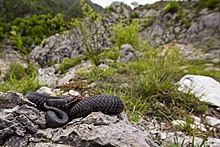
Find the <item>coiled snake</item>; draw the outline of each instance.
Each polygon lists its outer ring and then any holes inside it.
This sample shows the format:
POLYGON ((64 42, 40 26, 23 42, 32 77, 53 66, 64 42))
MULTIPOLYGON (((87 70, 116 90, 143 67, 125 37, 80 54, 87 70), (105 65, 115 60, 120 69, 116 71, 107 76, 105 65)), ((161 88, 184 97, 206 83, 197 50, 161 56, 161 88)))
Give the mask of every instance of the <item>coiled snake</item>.
POLYGON ((35 92, 30 92, 25 95, 27 99, 36 104, 39 109, 46 111, 46 120, 49 126, 52 127, 59 127, 64 125, 69 121, 70 121, 75 118, 84 117, 91 113, 92 112, 96 112, 100 111, 105 114, 111 115, 115 115, 121 113, 125 107, 119 97, 115 96, 98 95, 89 97, 81 100, 76 99, 72 99, 74 98, 70 96, 49 96, 35 92))

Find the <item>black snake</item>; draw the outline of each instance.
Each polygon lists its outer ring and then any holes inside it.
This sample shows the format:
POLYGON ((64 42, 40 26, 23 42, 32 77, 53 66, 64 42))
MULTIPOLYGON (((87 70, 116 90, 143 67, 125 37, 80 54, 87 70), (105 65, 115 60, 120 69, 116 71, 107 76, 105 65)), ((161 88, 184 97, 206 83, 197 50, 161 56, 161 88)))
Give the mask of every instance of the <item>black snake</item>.
POLYGON ((92 112, 97 112, 99 111, 105 114, 111 115, 115 115, 121 113, 125 107, 119 97, 115 96, 97 95, 93 96, 80 100, 74 100, 73 97, 69 96, 49 96, 35 92, 30 92, 25 95, 27 99, 36 104, 39 109, 46 111, 46 120, 50 127, 59 127, 64 125, 69 121, 70 121, 75 118, 84 117, 91 113, 92 112))

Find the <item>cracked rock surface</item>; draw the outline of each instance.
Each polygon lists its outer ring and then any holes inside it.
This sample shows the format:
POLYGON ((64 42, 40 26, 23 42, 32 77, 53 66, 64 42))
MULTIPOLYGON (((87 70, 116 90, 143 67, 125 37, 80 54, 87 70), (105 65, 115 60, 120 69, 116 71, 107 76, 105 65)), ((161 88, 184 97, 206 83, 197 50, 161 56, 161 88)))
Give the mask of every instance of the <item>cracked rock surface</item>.
POLYGON ((84 118, 78 118, 73 120, 63 127, 61 128, 48 128, 46 123, 45 116, 45 112, 43 112, 34 107, 34 105, 25 98, 24 98, 22 94, 10 92, 5 93, 0 93, 0 105, 2 106, 0 110, 0 145, 7 146, 17 146, 21 147, 26 146, 32 147, 43 146, 56 146, 63 147, 74 146, 78 147, 82 146, 86 147, 95 146, 141 146, 152 147, 157 146, 151 138, 149 134, 145 133, 139 129, 136 125, 128 121, 125 114, 123 113, 116 116, 111 116, 98 112, 94 112, 84 118))

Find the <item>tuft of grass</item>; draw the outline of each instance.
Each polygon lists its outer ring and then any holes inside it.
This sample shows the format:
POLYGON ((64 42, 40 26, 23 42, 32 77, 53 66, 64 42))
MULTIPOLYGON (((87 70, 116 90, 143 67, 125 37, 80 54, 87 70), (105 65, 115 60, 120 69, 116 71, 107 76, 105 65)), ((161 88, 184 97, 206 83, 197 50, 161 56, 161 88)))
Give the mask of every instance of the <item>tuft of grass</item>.
POLYGON ((6 81, 10 79, 12 77, 18 80, 20 80, 24 77, 28 75, 30 75, 35 72, 35 70, 33 64, 28 64, 28 67, 26 68, 20 64, 16 62, 12 62, 14 63, 11 63, 9 68, 6 73, 4 79, 6 81))
POLYGON ((67 70, 72 67, 80 63, 82 59, 80 58, 71 59, 67 58, 64 58, 61 63, 60 66, 59 70, 60 74, 62 74, 67 70))
POLYGON ((16 79, 12 74, 9 79, 0 83, 0 91, 5 92, 10 91, 14 91, 19 92, 23 94, 27 93, 29 91, 36 91, 40 86, 39 81, 36 79, 34 74, 33 74, 29 76, 27 76, 25 77, 20 80, 16 79))
POLYGON ((14 91, 19 92, 24 94, 25 93, 29 91, 36 91, 40 86, 39 82, 35 77, 35 70, 33 64, 28 64, 28 66, 29 67, 25 68, 21 65, 19 63, 13 62, 10 66, 6 73, 5 77, 3 79, 5 80, 0 83, 0 91, 4 92, 9 91, 14 91))

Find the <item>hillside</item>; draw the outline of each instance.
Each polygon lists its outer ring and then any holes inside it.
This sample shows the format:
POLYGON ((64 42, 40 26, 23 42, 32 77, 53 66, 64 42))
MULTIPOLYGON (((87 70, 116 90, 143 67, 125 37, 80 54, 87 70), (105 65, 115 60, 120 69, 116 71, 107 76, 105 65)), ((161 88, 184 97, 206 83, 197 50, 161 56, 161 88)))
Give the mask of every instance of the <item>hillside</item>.
MULTIPOLYGON (((15 0, 17 1, 11 0, 1 0, 0 3, 0 17, 2 17, 4 21, 8 22, 13 20, 18 17, 23 18, 29 16, 37 15, 42 14, 46 14, 50 13, 50 14, 54 15, 58 13, 63 13, 65 18, 69 19, 73 17, 82 17, 82 14, 80 4, 80 0, 46 0, 48 1, 42 0, 15 0)), ((89 0, 87 0, 87 3, 92 6, 95 10, 100 11, 102 10, 102 7, 96 4, 94 4, 89 0)))

